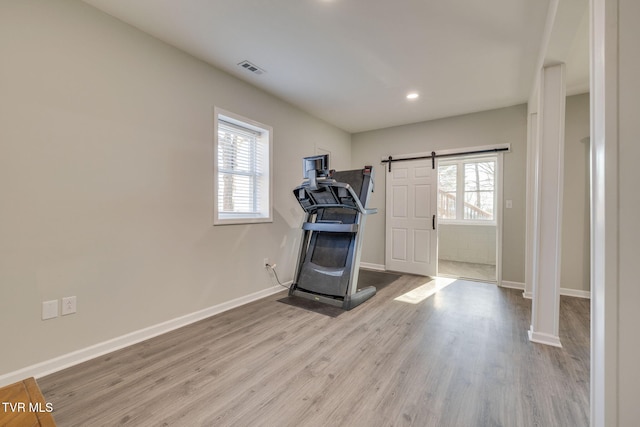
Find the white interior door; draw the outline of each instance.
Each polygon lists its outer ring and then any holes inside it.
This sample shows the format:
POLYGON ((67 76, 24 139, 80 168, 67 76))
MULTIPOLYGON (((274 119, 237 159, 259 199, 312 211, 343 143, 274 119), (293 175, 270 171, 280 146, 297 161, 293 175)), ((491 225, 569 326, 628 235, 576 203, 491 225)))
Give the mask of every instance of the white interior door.
POLYGON ((432 169, 432 163, 429 159, 398 162, 394 162, 391 167, 391 173, 387 171, 386 188, 386 236, 385 259, 386 269, 395 271, 428 276, 435 276, 437 271, 437 233, 435 229, 437 178, 437 170, 432 169))

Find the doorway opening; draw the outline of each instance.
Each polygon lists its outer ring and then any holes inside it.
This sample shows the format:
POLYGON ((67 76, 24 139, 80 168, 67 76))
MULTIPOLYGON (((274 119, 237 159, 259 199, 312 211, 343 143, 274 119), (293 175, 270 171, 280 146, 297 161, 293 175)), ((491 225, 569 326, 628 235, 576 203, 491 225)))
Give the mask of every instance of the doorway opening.
POLYGON ((383 159, 381 163, 387 163, 386 184, 385 269, 393 271, 434 277, 439 275, 502 284, 502 176, 503 154, 511 149, 508 144, 460 149, 445 150, 438 153, 408 155, 383 159))
POLYGON ((498 246, 499 229, 498 225, 499 187, 499 171, 500 163, 498 155, 461 157, 438 161, 438 185, 437 196, 438 218, 438 275, 449 276, 486 282, 497 282, 498 246))

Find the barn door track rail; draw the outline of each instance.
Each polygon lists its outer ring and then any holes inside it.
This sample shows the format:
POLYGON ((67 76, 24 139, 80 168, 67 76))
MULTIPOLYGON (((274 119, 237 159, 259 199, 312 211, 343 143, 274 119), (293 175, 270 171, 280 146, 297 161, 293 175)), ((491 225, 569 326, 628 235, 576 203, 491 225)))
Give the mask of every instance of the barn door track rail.
POLYGON ((417 156, 411 157, 393 158, 392 156, 388 156, 388 158, 381 161, 383 163, 388 163, 388 171, 391 172, 393 162, 408 161, 415 160, 432 159, 432 169, 435 169, 435 158, 445 158, 463 156, 482 154, 502 152, 509 151, 509 147, 501 147, 499 148, 486 149, 480 150, 459 152, 444 154, 438 154, 434 151, 431 152, 431 155, 417 156))

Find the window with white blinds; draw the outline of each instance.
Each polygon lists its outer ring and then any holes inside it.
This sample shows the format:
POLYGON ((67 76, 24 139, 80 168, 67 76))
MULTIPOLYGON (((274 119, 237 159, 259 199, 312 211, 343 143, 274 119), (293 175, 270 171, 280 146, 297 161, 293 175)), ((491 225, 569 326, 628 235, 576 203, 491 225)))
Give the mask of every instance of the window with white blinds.
POLYGON ((221 113, 216 108, 215 165, 215 193, 214 224, 233 224, 271 221, 271 183, 270 174, 271 128, 227 112, 221 113))

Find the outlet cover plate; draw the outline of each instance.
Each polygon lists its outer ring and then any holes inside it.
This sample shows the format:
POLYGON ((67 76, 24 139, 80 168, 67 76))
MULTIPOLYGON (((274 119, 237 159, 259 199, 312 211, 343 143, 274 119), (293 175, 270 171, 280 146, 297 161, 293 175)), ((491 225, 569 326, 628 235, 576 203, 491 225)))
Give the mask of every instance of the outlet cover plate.
POLYGON ((51 300, 49 301, 44 301, 42 304, 42 320, 46 320, 58 317, 58 300, 51 300))
POLYGON ((62 298, 62 316, 71 314, 76 313, 76 296, 69 296, 71 297, 66 297, 62 298))

